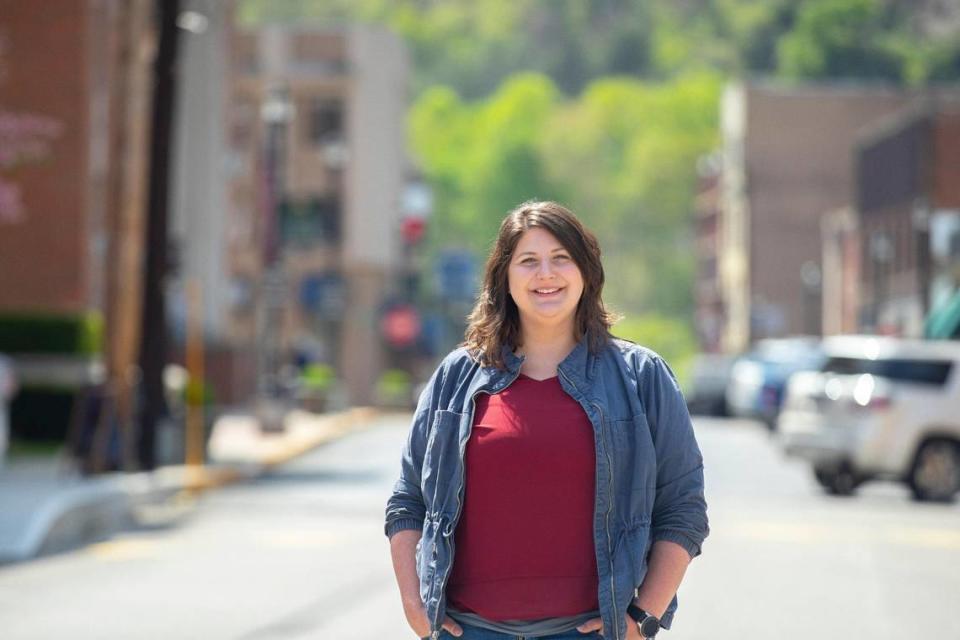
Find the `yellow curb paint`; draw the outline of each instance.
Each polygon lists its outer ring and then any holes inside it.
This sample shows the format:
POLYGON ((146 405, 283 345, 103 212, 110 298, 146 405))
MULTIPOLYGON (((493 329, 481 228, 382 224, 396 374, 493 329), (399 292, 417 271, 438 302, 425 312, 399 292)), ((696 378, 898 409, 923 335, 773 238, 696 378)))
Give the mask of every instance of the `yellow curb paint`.
MULTIPOLYGON (((285 443, 281 440, 271 443, 266 453, 253 462, 268 470, 288 462, 314 449, 349 433, 360 431, 371 426, 375 418, 381 414, 375 409, 367 407, 360 407, 333 415, 316 416, 312 419, 319 423, 314 427, 317 431, 305 437, 285 443)), ((184 466, 178 469, 182 476, 182 489, 185 494, 191 497, 206 491, 227 486, 256 475, 227 467, 191 466, 184 466)))
POLYGON ((86 551, 102 560, 115 561, 124 561, 155 556, 160 545, 157 540, 134 539, 127 538, 107 541, 91 545, 86 551))

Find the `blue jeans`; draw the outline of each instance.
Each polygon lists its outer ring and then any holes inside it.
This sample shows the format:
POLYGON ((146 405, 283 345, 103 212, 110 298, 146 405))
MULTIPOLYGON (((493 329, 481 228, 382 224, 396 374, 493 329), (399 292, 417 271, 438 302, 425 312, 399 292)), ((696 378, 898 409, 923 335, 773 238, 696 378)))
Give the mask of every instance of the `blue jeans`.
MULTIPOLYGON (((443 630, 439 637, 442 640, 526 640, 527 636, 521 636, 502 633, 465 624, 461 624, 463 631, 463 635, 458 638, 443 630)), ((570 631, 558 634, 537 637, 533 640, 591 640, 603 637, 598 632, 582 633, 575 629, 570 631)))

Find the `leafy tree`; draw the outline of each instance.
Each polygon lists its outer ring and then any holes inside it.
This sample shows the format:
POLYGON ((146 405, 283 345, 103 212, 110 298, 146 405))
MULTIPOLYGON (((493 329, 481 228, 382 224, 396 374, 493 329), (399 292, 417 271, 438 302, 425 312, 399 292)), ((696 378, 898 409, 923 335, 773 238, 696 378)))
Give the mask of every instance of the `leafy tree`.
POLYGON ((386 25, 402 36, 413 50, 417 92, 440 83, 471 99, 490 95, 509 75, 530 70, 549 76, 564 94, 575 96, 594 80, 605 75, 627 75, 642 79, 667 79, 694 69, 707 68, 727 74, 775 74, 794 79, 862 78, 917 85, 933 81, 956 81, 960 76, 960 42, 956 15, 943 17, 940 0, 589 0, 444 0, 241 0, 237 16, 246 24, 276 20, 317 21, 327 24, 362 22, 386 25))
POLYGON ((437 83, 453 87, 468 99, 488 95, 506 78, 518 72, 535 71, 550 76, 561 90, 571 95, 579 92, 592 79, 610 72, 644 75, 650 68, 651 0, 488 0, 429 2, 418 0, 242 0, 237 14, 241 23, 252 24, 273 21, 311 20, 333 25, 348 22, 364 22, 386 25, 402 36, 411 47, 415 63, 415 85, 419 91, 437 83))
POLYGON ((790 78, 803 78, 853 77, 871 79, 899 80, 902 72, 902 56, 897 52, 884 19, 884 6, 877 0, 810 0, 800 6, 795 28, 781 39, 778 48, 780 70, 790 78))
POLYGON ((647 84, 624 77, 593 82, 578 99, 564 100, 548 78, 530 73, 514 77, 489 99, 465 102, 447 87, 426 91, 411 109, 410 140, 424 171, 438 191, 433 240, 439 244, 460 244, 482 252, 495 233, 497 224, 507 210, 529 198, 552 198, 568 203, 598 234, 607 255, 609 294, 616 307, 631 311, 655 308, 674 313, 690 313, 693 258, 687 233, 696 159, 716 144, 716 106, 721 80, 716 74, 689 74, 673 83, 647 84))
POLYGON ((696 159, 717 144, 717 105, 722 78, 714 74, 691 73, 670 83, 648 84, 625 78, 603 79, 590 85, 579 100, 568 102, 548 125, 541 151, 549 176, 556 182, 571 186, 570 204, 598 234, 608 257, 610 298, 620 308, 633 311, 654 308, 684 315, 691 311, 690 285, 693 271, 693 254, 688 233, 696 159))
POLYGON ((532 198, 561 198, 565 192, 546 176, 538 147, 544 132, 544 123, 556 109, 561 95, 549 79, 539 74, 521 74, 511 78, 487 100, 467 103, 449 88, 439 87, 425 91, 412 107, 409 122, 411 146, 425 174, 436 187, 436 218, 432 226, 433 241, 457 244, 483 253, 494 236, 499 222, 508 210, 523 201, 532 198))

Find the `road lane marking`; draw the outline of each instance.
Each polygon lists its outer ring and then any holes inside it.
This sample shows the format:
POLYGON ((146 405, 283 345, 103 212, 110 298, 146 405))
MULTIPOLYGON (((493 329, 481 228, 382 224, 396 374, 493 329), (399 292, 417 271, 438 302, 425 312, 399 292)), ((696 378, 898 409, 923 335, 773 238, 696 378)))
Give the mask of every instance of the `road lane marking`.
POLYGON ((754 521, 735 525, 724 530, 736 537, 768 542, 794 544, 853 543, 869 542, 919 548, 960 551, 960 531, 953 529, 910 527, 868 527, 836 525, 827 525, 793 522, 754 521))
POLYGON ((774 542, 818 544, 835 538, 835 534, 827 527, 802 523, 766 522, 750 522, 733 527, 729 530, 734 535, 751 539, 774 542))
POLYGON ((909 546, 951 550, 960 550, 960 531, 943 529, 905 528, 889 531, 887 537, 892 542, 909 546))
POLYGON ((346 534, 327 531, 301 531, 275 530, 257 532, 255 536, 256 541, 263 546, 273 548, 302 549, 311 549, 326 548, 337 545, 347 539, 346 534))
POLYGON ((94 544, 88 547, 88 552, 100 559, 111 561, 124 561, 151 557, 156 555, 160 544, 158 540, 134 539, 117 539, 94 544))

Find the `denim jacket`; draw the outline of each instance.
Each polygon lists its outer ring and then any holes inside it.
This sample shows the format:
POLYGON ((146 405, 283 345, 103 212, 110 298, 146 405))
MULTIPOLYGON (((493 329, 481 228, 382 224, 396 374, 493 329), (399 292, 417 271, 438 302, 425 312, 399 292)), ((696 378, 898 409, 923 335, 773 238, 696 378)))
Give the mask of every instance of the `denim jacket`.
MULTIPOLYGON (((580 404, 593 426, 596 455, 596 488, 594 518, 594 544, 599 578, 598 595, 604 629, 610 639, 623 640, 626 633, 624 617, 628 605, 646 575, 649 550, 655 541, 666 540, 679 544, 693 557, 697 556, 708 533, 702 459, 684 401, 672 371, 656 353, 632 343, 613 339, 601 350, 593 354, 582 340, 557 368, 562 389, 580 404)), ((522 359, 504 348, 505 368, 483 367, 462 347, 446 357, 422 392, 402 457, 400 477, 387 504, 385 531, 388 536, 406 528, 422 532, 416 556, 420 590, 434 638, 438 637, 446 609, 445 590, 454 559, 454 533, 462 511, 464 491, 464 452, 471 433, 477 394, 497 394, 518 378, 522 359)), ((677 603, 675 597, 661 621, 669 629, 677 603)))

